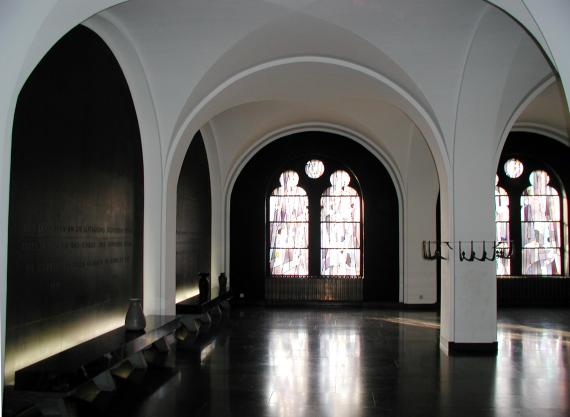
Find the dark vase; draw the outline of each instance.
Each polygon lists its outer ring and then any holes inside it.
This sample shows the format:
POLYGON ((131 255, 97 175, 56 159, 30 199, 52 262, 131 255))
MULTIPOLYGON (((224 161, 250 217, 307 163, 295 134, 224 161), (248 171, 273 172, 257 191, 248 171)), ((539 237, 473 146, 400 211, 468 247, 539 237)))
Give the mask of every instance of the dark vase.
POLYGON ((221 295, 226 293, 227 291, 227 278, 224 272, 222 272, 219 276, 218 281, 219 279, 219 294, 221 295))
POLYGON ((140 331, 145 329, 146 325, 146 320, 142 309, 141 300, 137 298, 132 298, 134 299, 130 299, 130 303, 129 308, 126 315, 125 322, 125 329, 129 331, 140 331))
POLYGON ((209 301, 210 297, 210 282, 208 278, 210 274, 208 273, 202 272, 200 273, 199 274, 200 278, 199 283, 199 301, 201 304, 206 302, 209 301))

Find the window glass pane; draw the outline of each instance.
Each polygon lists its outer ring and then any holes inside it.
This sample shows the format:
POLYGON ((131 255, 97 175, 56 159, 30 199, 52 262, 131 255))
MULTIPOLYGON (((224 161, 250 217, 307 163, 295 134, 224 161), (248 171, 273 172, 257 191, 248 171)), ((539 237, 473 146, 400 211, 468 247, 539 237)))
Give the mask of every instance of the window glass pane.
POLYGON ((526 191, 526 195, 558 195, 556 190, 548 186, 550 179, 549 175, 544 171, 538 170, 532 172, 529 176, 529 181, 531 185, 526 191))
POLYGON ((499 242, 503 243, 503 242, 508 245, 510 241, 510 237, 509 224, 508 222, 497 222, 496 225, 496 238, 497 242, 499 242))
POLYGON ((308 275, 308 198, 304 189, 298 186, 299 176, 295 171, 285 171, 279 176, 280 186, 273 191, 269 200, 269 237, 270 241, 269 260, 270 271, 272 275, 308 275))
POLYGON ((532 172, 529 176, 530 187, 526 189, 521 197, 522 259, 522 273, 530 275, 561 275, 561 245, 560 222, 561 218, 560 199, 556 190, 548 185, 550 180, 549 175, 544 171, 538 170, 532 172))
POLYGON ((298 195, 296 194, 306 195, 305 191, 301 188, 297 187, 299 180, 298 174, 294 171, 289 170, 284 172, 280 175, 279 180, 281 187, 275 190, 276 191, 280 192, 280 195, 298 195))
POLYGON ((521 198, 521 217, 522 221, 560 221, 560 200, 558 196, 533 196, 523 195, 521 198))
POLYGON ((557 275, 561 274, 561 260, 560 249, 546 248, 522 248, 522 272, 527 275, 557 275))
POLYGON ((277 248, 270 248, 270 269, 272 275, 308 275, 308 249, 289 248, 285 249, 277 248))
POLYGON ((331 186, 324 191, 321 200, 321 274, 330 276, 339 275, 360 275, 360 250, 361 228, 360 224, 361 218, 361 204, 360 197, 355 189, 349 186, 350 176, 346 171, 338 170, 330 176, 331 186))
POLYGON ((504 189, 500 187, 495 187, 495 205, 496 221, 509 221, 510 214, 509 213, 509 199, 508 195, 504 189))
POLYGON ((360 248, 360 223, 323 223, 321 226, 321 248, 360 248))
MULTIPOLYGON (((495 189, 495 210, 496 232, 496 239, 498 243, 498 248, 503 249, 508 253, 510 242, 509 219, 510 221, 509 202, 509 197, 507 193, 503 188, 496 186, 495 189)), ((510 263, 510 259, 496 258, 496 275, 511 275, 510 263)), ((496 177, 495 185, 498 183, 498 175, 496 177)))
POLYGON ((291 197, 285 197, 271 196, 270 199, 269 220, 273 222, 296 221, 308 221, 308 197, 299 197, 295 196, 291 197))
POLYGON ((321 249, 321 275, 360 275, 360 249, 321 249))
POLYGON ((517 178, 521 176, 524 169, 522 162, 516 159, 510 159, 505 163, 504 168, 506 174, 511 178, 517 178))
POLYGON ((350 183, 350 178, 349 174, 345 171, 341 170, 337 170, 330 176, 330 180, 332 187, 336 190, 335 194, 339 194, 337 192, 350 183))
MULTIPOLYGON (((509 258, 502 258, 496 257, 496 275, 500 276, 501 275, 511 275, 511 266, 509 258)), ((509 242, 498 242, 497 247, 498 250, 504 250, 508 254, 509 248, 509 242)))
POLYGON ((305 171, 307 175, 311 178, 315 179, 320 177, 324 172, 324 165, 322 161, 318 160, 311 160, 306 163, 305 167, 305 171))
POLYGON ((270 223, 270 239, 272 248, 308 248, 308 223, 270 223))
POLYGON ((523 247, 560 247, 559 224, 558 222, 524 222, 522 225, 522 243, 523 247))
POLYGON ((344 188, 349 188, 357 195, 353 196, 337 196, 327 195, 326 193, 331 191, 331 187, 325 191, 325 196, 321 198, 321 221, 341 221, 339 222, 347 221, 349 222, 360 221, 360 198, 354 189, 347 187, 344 188))

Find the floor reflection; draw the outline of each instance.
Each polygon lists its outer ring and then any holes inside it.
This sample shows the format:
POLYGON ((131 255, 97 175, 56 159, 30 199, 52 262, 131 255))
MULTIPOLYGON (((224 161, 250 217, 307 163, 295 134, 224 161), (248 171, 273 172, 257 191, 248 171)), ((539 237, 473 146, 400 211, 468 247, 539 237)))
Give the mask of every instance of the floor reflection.
POLYGON ((285 309, 252 308, 232 312, 231 324, 202 352, 176 350, 174 373, 148 377, 144 383, 116 400, 103 413, 79 415, 138 416, 158 416, 323 417, 412 416, 570 416, 570 310, 511 310, 499 311, 497 356, 470 356, 448 357, 439 350, 439 322, 437 312, 427 312, 361 309, 327 310, 313 308, 285 309))
POLYGON ((267 391, 270 392, 269 407, 270 415, 283 417, 298 416, 301 411, 319 405, 327 405, 325 415, 333 417, 344 415, 342 410, 349 404, 353 407, 353 415, 358 417, 362 398, 361 379, 361 341, 360 330, 357 326, 344 323, 340 327, 336 321, 329 321, 331 314, 314 316, 305 322, 291 322, 285 327, 277 319, 276 326, 269 332, 269 341, 267 346, 270 367, 267 382, 267 391), (344 387, 349 384, 351 389, 337 389, 337 385, 344 387), (316 324, 314 319, 324 321, 316 324))
POLYGON ((497 381, 494 402, 499 411, 498 415, 509 415, 508 409, 527 409, 538 408, 546 411, 555 409, 570 410, 569 368, 570 364, 570 331, 542 327, 511 323, 506 322, 498 324, 498 335, 499 353, 497 357, 497 369, 495 377, 497 381))

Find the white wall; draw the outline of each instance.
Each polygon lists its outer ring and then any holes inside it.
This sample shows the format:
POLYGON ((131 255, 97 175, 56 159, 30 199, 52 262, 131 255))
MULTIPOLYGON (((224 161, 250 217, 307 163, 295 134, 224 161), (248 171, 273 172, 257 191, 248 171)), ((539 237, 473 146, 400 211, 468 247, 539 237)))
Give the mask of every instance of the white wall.
POLYGON ((219 284, 218 277, 221 272, 225 272, 224 263, 225 250, 224 243, 224 217, 223 204, 224 200, 222 184, 223 184, 220 170, 218 144, 212 129, 209 124, 201 128, 201 132, 207 155, 209 168, 211 196, 211 205, 212 209, 211 218, 211 267, 210 271, 211 277, 211 291, 214 296, 219 292, 219 284))
POLYGON ((567 22, 570 17, 570 2, 563 0, 551 0, 546 4, 540 0, 491 0, 489 1, 505 11, 519 21, 541 46, 544 53, 560 75, 567 97, 570 96, 570 52, 567 46, 567 41, 570 37, 570 27, 567 22))
POLYGON ((109 20, 103 17, 94 16, 83 24, 99 35, 111 50, 120 65, 129 87, 137 115, 140 133, 143 159, 144 196, 143 253, 143 288, 144 310, 146 314, 160 314, 164 308, 163 296, 164 284, 161 278, 161 255, 162 245, 160 239, 162 228, 162 200, 163 170, 161 154, 160 139, 156 116, 156 111, 151 93, 148 86, 143 66, 136 51, 126 36, 109 20))
POLYGON ((422 245, 423 240, 436 241, 436 206, 439 187, 436 168, 430 151, 424 139, 416 129, 412 129, 409 147, 409 159, 406 178, 405 236, 405 254, 406 266, 404 278, 404 293, 403 302, 412 304, 433 303, 437 302, 436 262, 423 260, 422 245))

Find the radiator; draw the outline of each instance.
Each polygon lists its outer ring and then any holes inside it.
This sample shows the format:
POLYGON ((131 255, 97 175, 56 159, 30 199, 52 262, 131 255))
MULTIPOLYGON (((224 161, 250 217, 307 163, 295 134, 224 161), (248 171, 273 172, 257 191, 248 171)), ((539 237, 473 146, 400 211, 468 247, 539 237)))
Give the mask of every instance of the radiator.
POLYGON ((340 277, 274 277, 265 279, 265 299, 269 301, 287 301, 291 302, 300 301, 347 301, 354 302, 363 300, 363 279, 359 278, 349 277, 344 278, 340 277))

